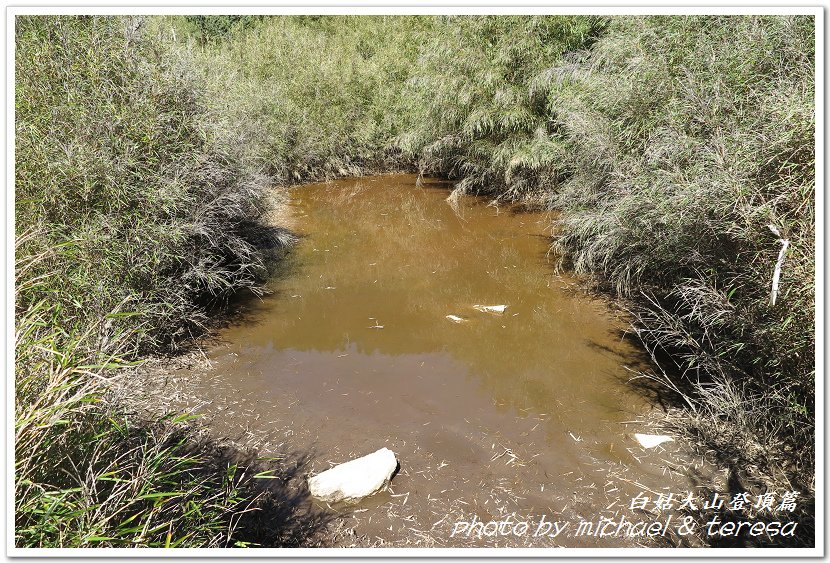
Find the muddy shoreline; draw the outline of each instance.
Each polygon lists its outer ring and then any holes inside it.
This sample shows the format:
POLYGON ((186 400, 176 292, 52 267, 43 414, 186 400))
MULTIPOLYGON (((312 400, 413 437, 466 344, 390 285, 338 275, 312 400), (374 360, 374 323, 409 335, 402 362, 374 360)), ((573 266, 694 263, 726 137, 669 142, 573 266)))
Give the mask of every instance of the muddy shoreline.
MULTIPOLYGON (((154 419, 175 413, 193 415, 187 424, 195 433, 235 451, 249 452, 262 462, 261 468, 282 472, 286 464, 302 460, 301 465, 284 486, 301 500, 296 509, 304 513, 309 510, 323 515, 330 523, 305 541, 305 547, 676 547, 699 547, 707 544, 699 537, 681 537, 671 533, 648 537, 554 537, 517 536, 513 534, 488 536, 492 528, 479 532, 454 531, 460 521, 487 523, 494 520, 478 520, 466 503, 435 499, 434 511, 446 517, 423 523, 412 511, 406 488, 411 479, 413 459, 401 459, 401 473, 395 476, 389 489, 354 505, 341 504, 333 507, 316 501, 308 496, 305 477, 348 459, 331 460, 289 426, 255 424, 257 397, 218 393, 208 397, 204 391, 206 381, 221 388, 222 379, 200 349, 172 358, 155 358, 113 380, 108 393, 109 399, 141 418, 154 419), (403 523, 393 539, 366 531, 379 529, 382 521, 384 530, 392 523, 403 523), (193 372, 214 373, 206 380, 192 378, 193 372), (252 424, 239 424, 240 414, 251 418, 252 424)), ((532 533, 540 523, 551 521, 569 522, 571 535, 579 523, 608 520, 653 523, 683 516, 678 512, 665 513, 631 510, 616 498, 620 485, 627 485, 638 491, 643 487, 623 465, 598 467, 593 481, 584 480, 567 501, 574 508, 547 512, 506 511, 499 521, 532 522, 532 533), (600 499, 607 503, 596 517, 592 512, 600 499)), ((690 473, 701 479, 700 490, 721 490, 729 475, 698 454, 692 445, 679 441, 653 451, 631 448, 639 464, 645 464, 672 483, 686 483, 690 473)), ((654 409, 625 425, 630 431, 665 432, 665 412, 654 409)), ((512 490, 493 488, 488 494, 489 498, 504 505, 515 501, 512 490)), ((369 452, 355 450, 353 457, 369 452)), ((505 454, 498 460, 511 459, 505 454)))

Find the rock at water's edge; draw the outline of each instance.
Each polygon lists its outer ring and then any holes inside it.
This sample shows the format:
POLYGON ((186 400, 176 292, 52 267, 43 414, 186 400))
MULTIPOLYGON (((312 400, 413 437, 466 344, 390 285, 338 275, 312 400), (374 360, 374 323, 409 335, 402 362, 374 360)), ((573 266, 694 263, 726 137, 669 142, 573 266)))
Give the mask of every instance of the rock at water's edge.
POLYGON ((383 448, 373 453, 365 456, 336 466, 315 476, 308 478, 308 487, 312 496, 321 501, 332 503, 343 501, 355 502, 378 491, 386 486, 397 468, 397 460, 395 454, 387 448, 383 448))

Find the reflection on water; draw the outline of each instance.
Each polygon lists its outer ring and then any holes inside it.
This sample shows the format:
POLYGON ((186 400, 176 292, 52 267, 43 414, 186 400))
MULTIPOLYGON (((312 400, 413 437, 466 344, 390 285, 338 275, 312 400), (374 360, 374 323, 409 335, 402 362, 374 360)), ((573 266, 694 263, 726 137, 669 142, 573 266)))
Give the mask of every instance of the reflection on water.
MULTIPOLYGON (((416 186, 415 175, 394 175, 305 186, 292 190, 291 207, 295 230, 305 235, 270 287, 274 293, 250 305, 246 321, 221 333, 222 344, 210 353, 216 369, 233 393, 248 397, 260 423, 289 425, 296 439, 314 445, 323 460, 317 470, 326 469, 324 460, 343 461, 387 445, 397 453, 403 467, 392 488, 400 494, 409 493, 406 508, 387 492, 365 502, 372 509, 388 501, 423 526, 452 511, 477 513, 480 519, 505 511, 594 514, 621 494, 595 475, 598 467, 637 463, 627 450, 632 446, 622 423, 644 407, 626 388, 624 364, 636 362, 639 352, 620 336, 622 326, 600 303, 566 290, 572 280, 556 274, 548 254, 550 218, 546 213, 515 213, 469 197, 455 209, 446 202, 447 188, 436 181, 416 186), (503 315, 474 310, 473 305, 508 305, 503 315), (446 315, 461 317, 463 322, 452 322, 446 315), (574 494, 586 486, 590 494, 574 494)), ((374 523, 361 523, 363 531, 393 541, 408 523, 377 516, 374 523)), ((639 479, 660 487, 663 480, 643 469, 639 479)))

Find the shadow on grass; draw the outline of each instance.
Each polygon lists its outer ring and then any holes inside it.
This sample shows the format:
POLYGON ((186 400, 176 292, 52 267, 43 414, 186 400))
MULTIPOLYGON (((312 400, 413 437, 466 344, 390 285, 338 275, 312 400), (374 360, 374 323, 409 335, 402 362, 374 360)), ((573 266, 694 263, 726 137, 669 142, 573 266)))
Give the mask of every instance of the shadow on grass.
POLYGON ((226 542, 227 546, 270 547, 322 547, 329 542, 328 528, 338 517, 336 513, 313 502, 307 489, 305 478, 310 471, 313 453, 301 451, 282 452, 262 458, 255 449, 244 449, 231 441, 212 438, 189 425, 173 429, 165 441, 173 447, 178 455, 190 456, 200 461, 192 470, 201 480, 216 487, 222 486, 233 492, 240 500, 225 513, 229 532, 226 542))
POLYGON ((261 305, 265 299, 281 298, 280 292, 271 289, 281 280, 296 273, 297 269, 302 267, 292 252, 293 247, 302 240, 303 236, 281 227, 273 227, 251 222, 246 228, 262 258, 264 265, 260 284, 254 287, 244 287, 231 293, 205 297, 198 302, 203 311, 203 319, 198 323, 191 323, 186 332, 188 337, 177 340, 174 346, 163 347, 160 352, 169 357, 179 357, 187 355, 206 344, 218 344, 217 334, 220 330, 239 325, 255 323, 259 321, 264 311, 261 305))
POLYGON ((285 452, 270 458, 261 458, 256 450, 242 448, 230 440, 215 439, 186 416, 173 414, 157 418, 122 411, 94 401, 93 394, 84 399, 89 408, 64 417, 67 425, 42 428, 36 437, 45 443, 35 456, 17 448, 15 503, 15 544, 19 547, 92 547, 96 548, 149 547, 223 548, 228 547, 314 547, 334 543, 328 528, 338 515, 312 502, 304 482, 312 456, 306 452, 285 452))
MULTIPOLYGON (((235 463, 250 475, 266 474, 269 478, 251 478, 244 486, 245 492, 254 498, 251 508, 241 515, 236 531, 232 534, 231 543, 238 541, 261 547, 319 547, 326 546, 328 526, 338 518, 336 513, 322 508, 313 503, 306 486, 305 477, 310 467, 311 456, 306 453, 294 452, 277 459, 263 460, 247 453, 240 459, 236 459, 235 463)), ((234 457, 238 457, 240 452, 234 452, 234 457)))

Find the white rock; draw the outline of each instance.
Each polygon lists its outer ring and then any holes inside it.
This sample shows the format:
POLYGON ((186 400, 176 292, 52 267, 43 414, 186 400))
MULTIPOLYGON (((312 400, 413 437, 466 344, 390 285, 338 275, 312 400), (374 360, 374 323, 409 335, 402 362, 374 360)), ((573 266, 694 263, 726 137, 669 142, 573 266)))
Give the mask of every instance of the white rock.
POLYGON ((386 486, 390 480, 397 467, 397 460, 395 454, 387 448, 383 448, 373 453, 336 466, 315 476, 308 478, 308 487, 311 495, 319 500, 332 503, 342 501, 353 502, 373 494, 386 486))
POLYGON ((499 314, 503 314, 508 305, 494 305, 490 306, 482 305, 475 305, 472 307, 479 311, 489 313, 499 314))
POLYGON ((446 315, 446 318, 450 320, 455 323, 462 323, 467 321, 467 319, 454 315, 446 315))
POLYGON ((647 448, 652 448, 664 443, 674 441, 672 437, 664 435, 656 435, 634 433, 635 439, 639 442, 642 447, 647 448))

